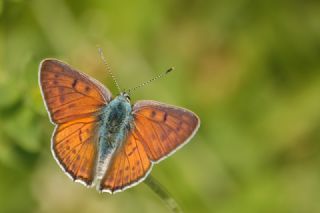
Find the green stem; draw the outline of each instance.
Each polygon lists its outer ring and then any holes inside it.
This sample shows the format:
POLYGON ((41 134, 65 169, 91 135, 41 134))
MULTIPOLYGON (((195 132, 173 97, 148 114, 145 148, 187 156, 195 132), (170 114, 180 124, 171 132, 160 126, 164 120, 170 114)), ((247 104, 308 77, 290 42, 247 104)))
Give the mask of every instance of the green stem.
POLYGON ((149 188, 159 196, 159 197, 173 213, 183 213, 183 212, 180 207, 176 201, 169 193, 165 188, 165 187, 158 182, 153 176, 149 175, 145 180, 144 183, 148 185, 149 188))

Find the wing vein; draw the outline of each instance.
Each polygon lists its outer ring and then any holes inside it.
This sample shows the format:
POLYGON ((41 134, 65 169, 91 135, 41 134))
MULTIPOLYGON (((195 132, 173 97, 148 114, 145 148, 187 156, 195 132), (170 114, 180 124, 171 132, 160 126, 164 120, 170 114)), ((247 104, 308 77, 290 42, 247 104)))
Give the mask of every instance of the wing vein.
MULTIPOLYGON (((90 144, 89 141, 90 140, 94 137, 92 136, 90 137, 83 142, 84 145, 86 145, 86 147, 84 151, 84 155, 85 155, 90 144)), ((81 162, 78 166, 77 170, 75 174, 77 174, 82 164, 84 157, 83 159, 82 157, 81 162)), ((78 154, 82 151, 80 150, 85 146, 82 146, 77 154, 78 154)))
MULTIPOLYGON (((45 87, 45 89, 60 88, 66 88, 74 90, 75 92, 82 95, 92 99, 103 104, 104 104, 106 103, 102 101, 97 99, 94 97, 93 97, 81 92, 80 91, 75 89, 71 87, 63 86, 51 86, 49 87, 45 87)), ((100 95, 102 94, 100 93, 99 93, 100 95)))
POLYGON ((64 126, 64 128, 58 129, 57 129, 56 133, 59 133, 67 128, 71 127, 72 125, 79 124, 90 124, 98 121, 96 120, 89 122, 78 122, 72 123, 68 125, 64 126))
MULTIPOLYGON (((151 148, 147 142, 145 141, 141 135, 140 129, 137 128, 137 125, 135 125, 136 127, 137 133, 136 131, 137 135, 141 141, 145 146, 146 147, 148 148, 150 154, 154 156, 154 153, 153 153, 151 148)), ((140 121, 138 120, 134 120, 137 121, 140 123, 140 121)))
MULTIPOLYGON (((115 176, 114 175, 114 179, 113 186, 111 187, 115 187, 116 184, 119 171, 119 169, 118 169, 115 176)), ((122 159, 122 155, 119 162, 117 165, 117 167, 120 167, 121 165, 122 159)))
POLYGON ((131 179, 131 166, 129 158, 127 154, 125 152, 126 156, 129 166, 130 182, 129 180, 130 183, 131 179))
MULTIPOLYGON (((95 111, 93 111, 88 113, 75 115, 71 115, 63 117, 57 120, 68 120, 81 119, 94 115, 99 111, 100 111, 101 108, 99 108, 95 111)), ((53 112, 52 114, 54 114, 53 112)))
MULTIPOLYGON (((147 119, 151 121, 152 122, 158 122, 142 114, 141 115, 137 114, 134 115, 142 116, 147 119)), ((176 130, 169 125, 165 125, 173 131, 174 131, 176 130)), ((180 120, 180 119, 179 118, 179 120, 180 120)), ((182 122, 183 122, 183 121, 182 120, 182 122)))
POLYGON ((144 171, 142 158, 141 157, 140 151, 138 147, 136 140, 137 141, 138 140, 133 134, 134 139, 135 138, 135 142, 138 152, 138 153, 140 160, 140 164, 143 171, 144 171))
POLYGON ((47 98, 47 100, 48 100, 59 97, 65 95, 69 95, 74 93, 77 94, 82 95, 77 92, 73 92, 75 91, 67 93, 66 93, 53 96, 47 98))
MULTIPOLYGON (((165 150, 162 144, 162 142, 158 134, 155 130, 153 123, 151 121, 151 126, 153 130, 153 131, 156 136, 158 140, 158 144, 159 143, 162 150, 162 153, 165 154, 165 150)), ((160 125, 159 125, 160 127, 162 126, 160 125)))
MULTIPOLYGON (((54 112, 53 110, 53 113, 62 108, 66 106, 66 105, 76 101, 80 101, 78 100, 84 97, 79 97, 79 98, 71 100, 71 101, 63 103, 57 107, 56 107, 54 112)), ((86 107, 89 106, 87 107, 92 106, 100 106, 98 105, 93 104, 89 105, 86 105, 86 107)), ((51 105, 51 102, 50 103, 51 105)))

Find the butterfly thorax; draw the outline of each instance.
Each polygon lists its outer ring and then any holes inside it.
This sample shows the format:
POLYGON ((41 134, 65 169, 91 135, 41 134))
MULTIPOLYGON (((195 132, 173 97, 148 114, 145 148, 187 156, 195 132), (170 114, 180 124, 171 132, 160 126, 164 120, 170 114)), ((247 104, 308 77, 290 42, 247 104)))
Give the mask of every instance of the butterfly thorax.
POLYGON ((119 95, 108 104, 101 110, 100 119, 99 131, 98 154, 97 164, 96 171, 96 179, 101 179, 105 172, 107 168, 113 154, 122 144, 121 144, 124 140, 132 126, 132 121, 133 119, 131 114, 132 110, 130 103, 126 97, 122 95, 119 95))

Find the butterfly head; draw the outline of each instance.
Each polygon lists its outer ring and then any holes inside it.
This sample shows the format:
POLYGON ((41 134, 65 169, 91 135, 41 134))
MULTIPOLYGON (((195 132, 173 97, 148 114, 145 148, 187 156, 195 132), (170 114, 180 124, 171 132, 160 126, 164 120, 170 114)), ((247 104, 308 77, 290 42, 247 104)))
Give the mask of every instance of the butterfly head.
POLYGON ((120 96, 124 98, 122 99, 125 99, 129 104, 131 100, 131 99, 128 93, 124 92, 122 92, 121 91, 120 96))

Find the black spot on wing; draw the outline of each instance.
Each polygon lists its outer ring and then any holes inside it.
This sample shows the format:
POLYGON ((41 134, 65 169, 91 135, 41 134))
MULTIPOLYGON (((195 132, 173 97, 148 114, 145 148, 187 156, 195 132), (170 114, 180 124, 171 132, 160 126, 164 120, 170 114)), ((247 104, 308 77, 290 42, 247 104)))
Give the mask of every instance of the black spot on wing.
POLYGON ((156 114, 156 112, 154 111, 151 112, 151 117, 154 118, 156 114))
POLYGON ((88 93, 90 91, 90 87, 88 86, 86 86, 85 89, 85 93, 88 93))
POLYGON ((168 114, 167 113, 166 111, 163 116, 163 121, 166 122, 168 114))
POLYGON ((75 88, 78 82, 77 78, 76 80, 75 78, 72 84, 72 88, 75 88))

